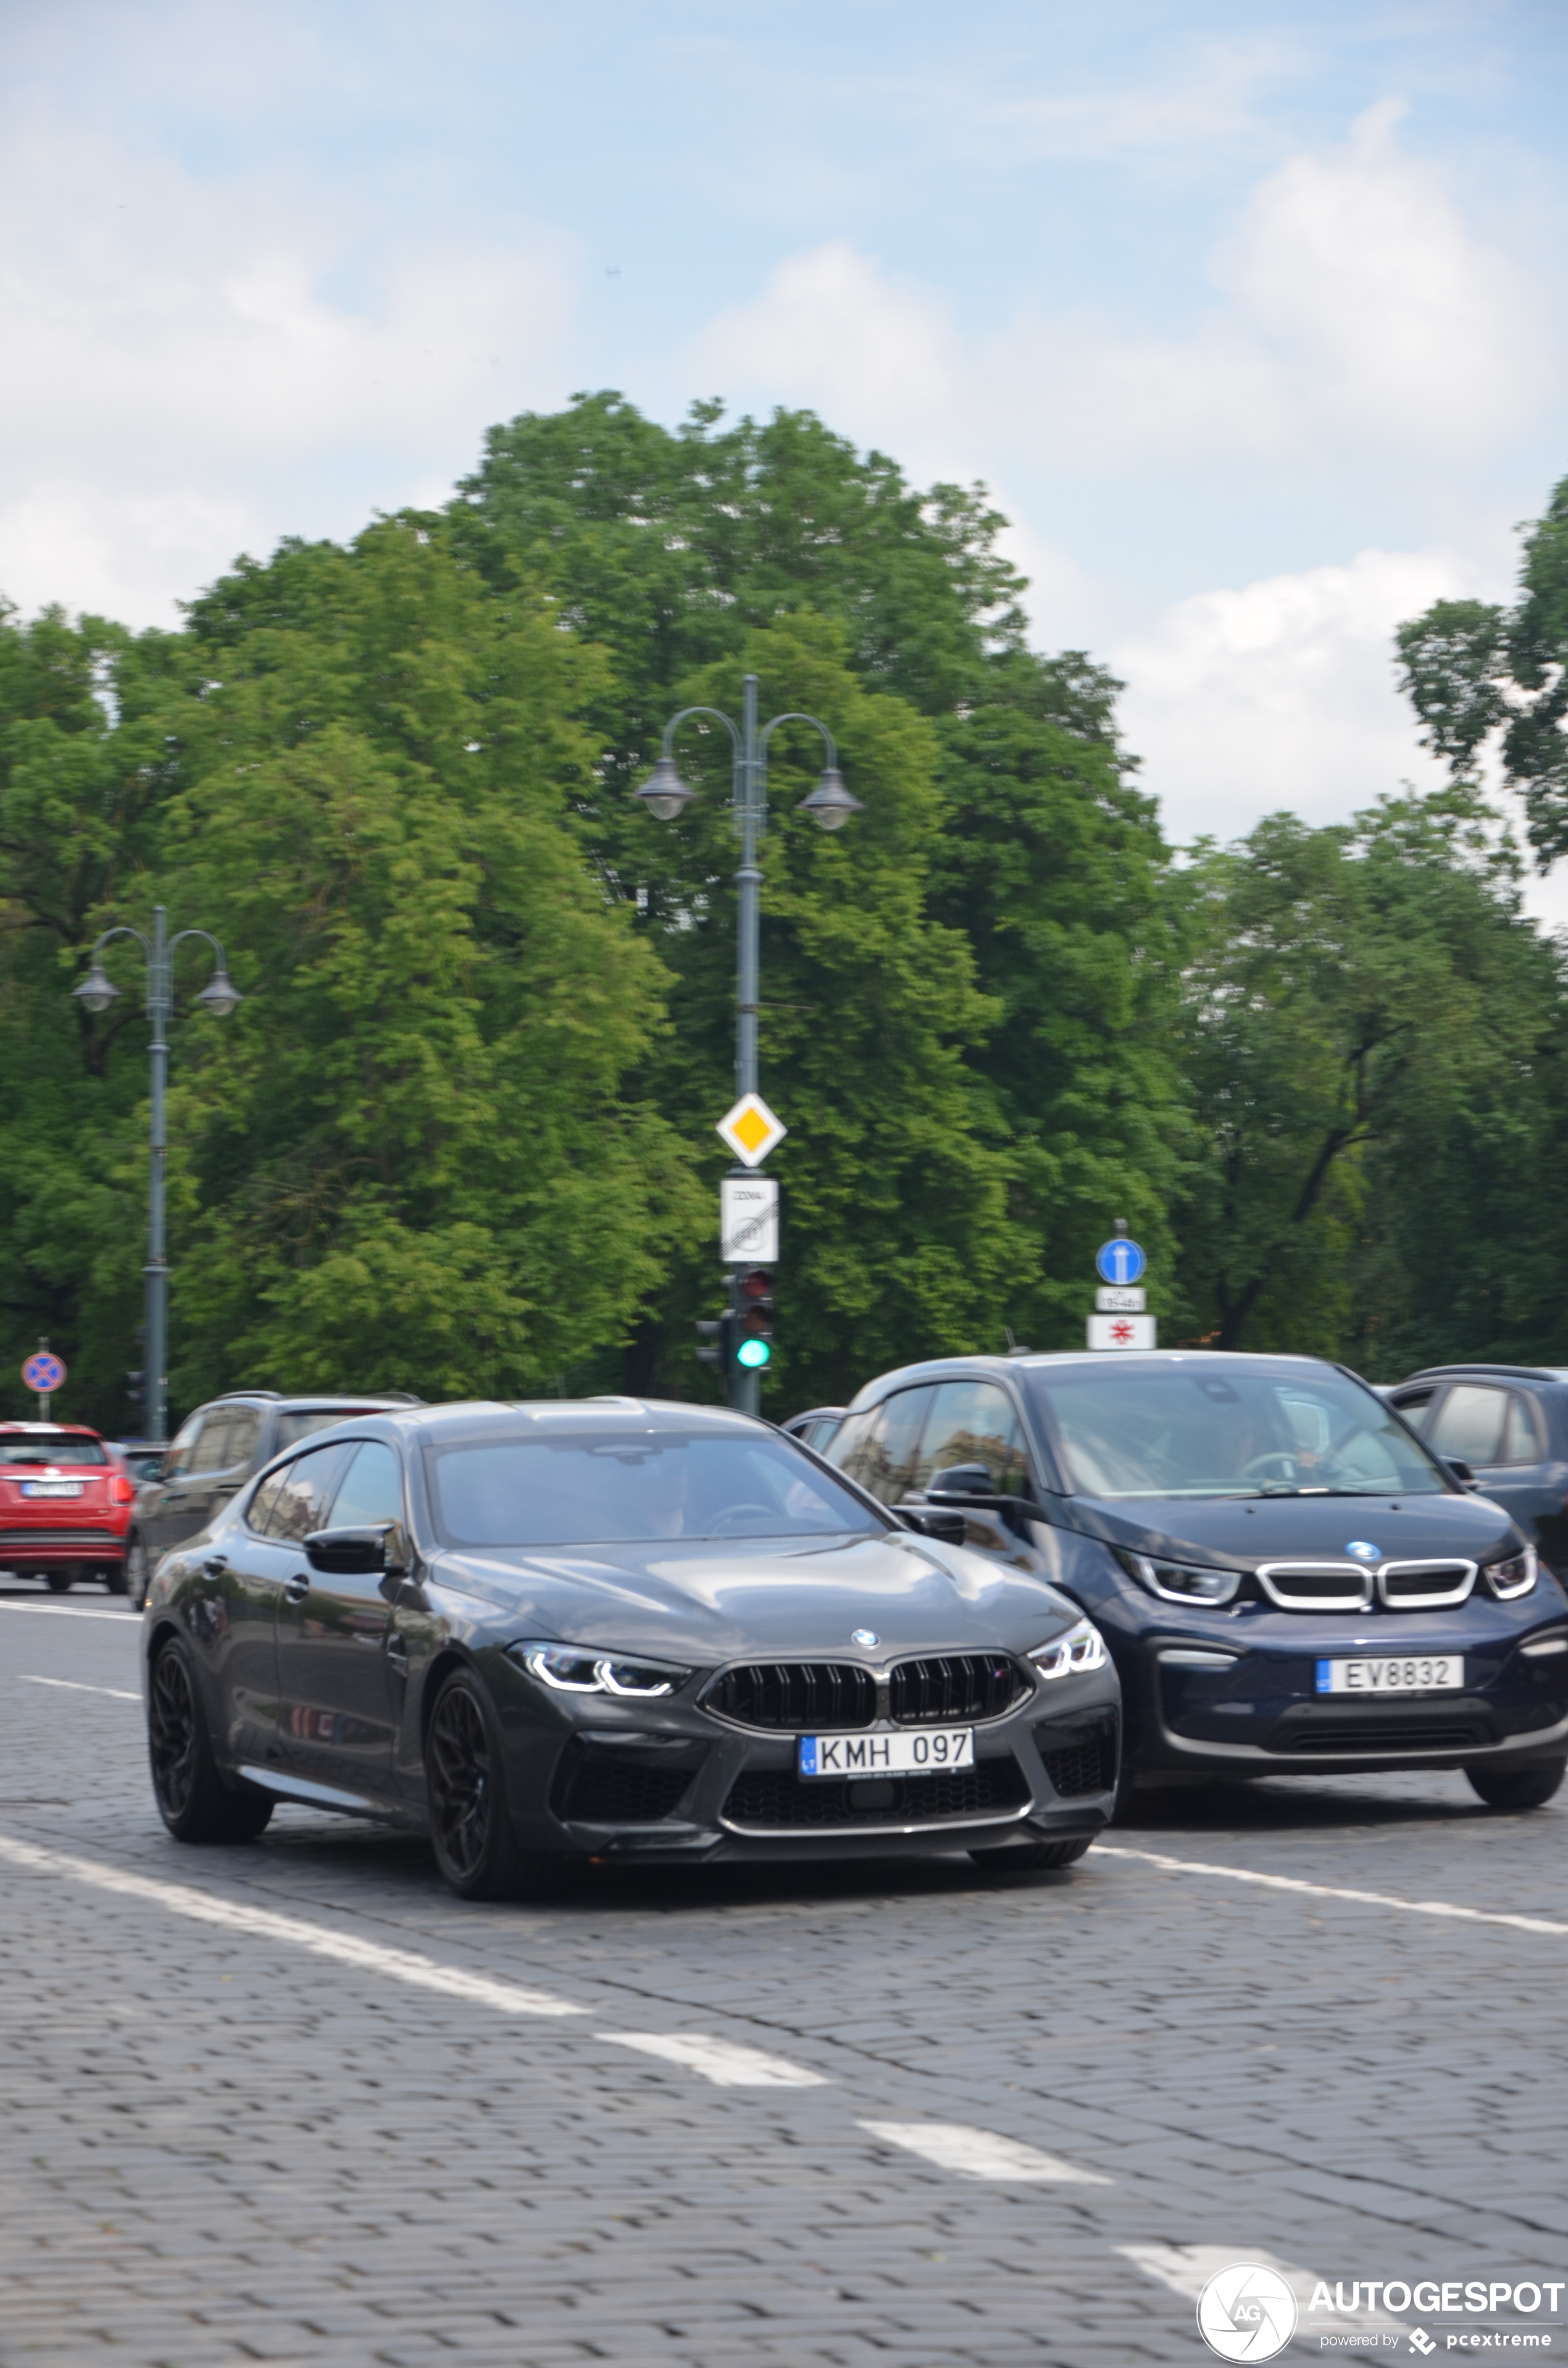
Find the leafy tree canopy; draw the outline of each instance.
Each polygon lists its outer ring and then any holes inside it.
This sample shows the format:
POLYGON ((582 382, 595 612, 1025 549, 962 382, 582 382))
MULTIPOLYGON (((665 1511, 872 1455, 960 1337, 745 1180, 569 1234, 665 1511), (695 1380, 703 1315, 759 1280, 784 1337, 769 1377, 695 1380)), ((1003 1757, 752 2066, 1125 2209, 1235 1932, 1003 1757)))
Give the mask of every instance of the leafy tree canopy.
POLYGON ((1456 780, 1471 780, 1486 743, 1497 734, 1507 785, 1523 795, 1528 835, 1542 870, 1568 850, 1568 482, 1557 484, 1545 514, 1525 534, 1519 598, 1511 609, 1475 601, 1441 601, 1397 631, 1404 689, 1424 725, 1426 744, 1448 762, 1456 780))

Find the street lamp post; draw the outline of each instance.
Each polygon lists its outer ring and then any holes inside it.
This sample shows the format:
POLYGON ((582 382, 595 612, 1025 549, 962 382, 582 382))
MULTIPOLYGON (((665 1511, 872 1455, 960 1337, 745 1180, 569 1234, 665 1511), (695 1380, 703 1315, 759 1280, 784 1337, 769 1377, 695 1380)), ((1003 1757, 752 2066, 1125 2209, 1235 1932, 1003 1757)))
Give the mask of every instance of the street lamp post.
MULTIPOLYGON (((661 754, 651 777, 635 792, 657 820, 675 820, 698 793, 678 775, 674 755, 675 733, 689 718, 706 715, 722 723, 731 734, 733 753, 732 807, 743 853, 735 878, 738 911, 735 1075, 737 1098, 757 1090, 757 1028, 759 990, 761 871, 757 863, 758 844, 766 825, 767 746, 774 733, 784 724, 801 722, 816 731, 825 746, 827 762, 817 784, 801 806, 824 830, 836 830, 863 806, 845 787, 833 734, 818 718, 796 710, 779 714, 759 728, 757 719, 758 676, 747 673, 743 679, 743 720, 739 726, 722 711, 701 705, 679 711, 665 726, 661 754)), ((756 1414, 759 1406, 760 1373, 743 1370, 734 1381, 739 1409, 756 1414)))
POLYGON ((149 1438, 163 1444, 166 1429, 167 1269, 165 1232, 165 1161, 166 1157, 165 1110, 168 1051, 166 1031, 173 1007, 173 955, 184 939, 199 938, 214 950, 215 962, 210 976, 194 1000, 216 1017, 227 1017, 243 998, 228 975, 222 945, 209 932, 192 928, 167 938, 165 907, 155 906, 152 941, 129 924, 103 932, 91 950, 88 974, 72 993, 91 1012, 108 1011, 121 993, 104 972, 101 951, 118 938, 133 937, 142 949, 145 964, 145 1004, 152 1026, 149 1211, 145 1288, 144 1411, 149 1438))

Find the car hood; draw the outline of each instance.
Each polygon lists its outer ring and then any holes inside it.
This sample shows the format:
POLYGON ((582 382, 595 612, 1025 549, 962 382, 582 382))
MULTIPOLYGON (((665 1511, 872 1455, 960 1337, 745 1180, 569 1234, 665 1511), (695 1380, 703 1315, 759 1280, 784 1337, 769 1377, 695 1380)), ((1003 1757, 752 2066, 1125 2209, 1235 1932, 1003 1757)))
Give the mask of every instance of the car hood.
POLYGON ((1252 1498, 1098 1500, 1080 1497, 1071 1500, 1074 1525, 1114 1545, 1250 1569, 1268 1560, 1348 1560, 1351 1543, 1375 1544, 1378 1561, 1455 1557, 1488 1561, 1523 1543, 1505 1508, 1483 1497, 1447 1493, 1430 1496, 1355 1496, 1252 1498))
POLYGON ((1036 1577, 995 1565, 983 1555, 895 1531, 869 1537, 768 1542, 699 1541, 556 1550, 475 1550, 441 1554, 431 1566, 433 1585, 487 1606, 483 1625, 517 1640, 532 1636, 710 1666, 751 1655, 885 1660, 892 1655, 926 1650, 1031 1649, 1079 1617, 1075 1607, 1036 1577), (852 1643, 857 1628, 875 1634, 875 1648, 852 1643))

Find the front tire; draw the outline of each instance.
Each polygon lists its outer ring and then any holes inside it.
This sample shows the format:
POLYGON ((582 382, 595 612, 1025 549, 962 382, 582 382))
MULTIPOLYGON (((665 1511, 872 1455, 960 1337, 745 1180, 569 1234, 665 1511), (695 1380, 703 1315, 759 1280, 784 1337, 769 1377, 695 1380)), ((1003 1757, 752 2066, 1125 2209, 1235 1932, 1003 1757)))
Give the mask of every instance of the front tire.
POLYGON ((1002 1873, 1066 1868, 1082 1859, 1092 1846, 1094 1836, 1052 1841, 1040 1840, 1023 1847, 1000 1847, 971 1850, 969 1854, 972 1861, 985 1873, 1002 1873))
POLYGON ((1489 1768, 1483 1765, 1469 1767, 1464 1771, 1472 1790, 1487 1806, 1502 1811, 1522 1812, 1542 1807, 1556 1794, 1568 1770, 1568 1759, 1557 1759, 1514 1770, 1489 1768))
POLYGON ((547 1869, 539 1857, 518 1849, 506 1792, 500 1729, 486 1694, 473 1673, 460 1668, 442 1683, 431 1714, 425 1752, 429 1827, 437 1866, 444 1880, 460 1898, 474 1900, 517 1897, 539 1887, 547 1869))
POLYGON ((233 1790, 222 1782, 213 1756, 190 1654, 180 1638, 169 1636, 160 1647, 150 1672, 147 1712, 150 1763, 156 1803, 165 1825, 174 1838, 188 1844, 255 1840, 269 1822, 274 1804, 270 1796, 249 1786, 233 1790))

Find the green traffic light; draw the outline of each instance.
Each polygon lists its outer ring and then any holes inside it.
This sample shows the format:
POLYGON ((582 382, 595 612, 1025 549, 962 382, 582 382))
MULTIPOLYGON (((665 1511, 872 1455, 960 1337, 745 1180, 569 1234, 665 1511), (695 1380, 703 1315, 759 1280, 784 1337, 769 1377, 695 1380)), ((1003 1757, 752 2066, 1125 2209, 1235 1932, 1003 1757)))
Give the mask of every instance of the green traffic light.
POLYGON ((741 1341, 735 1351, 737 1361, 747 1369, 760 1369, 768 1363, 771 1352, 769 1342, 759 1338, 750 1338, 741 1341))

